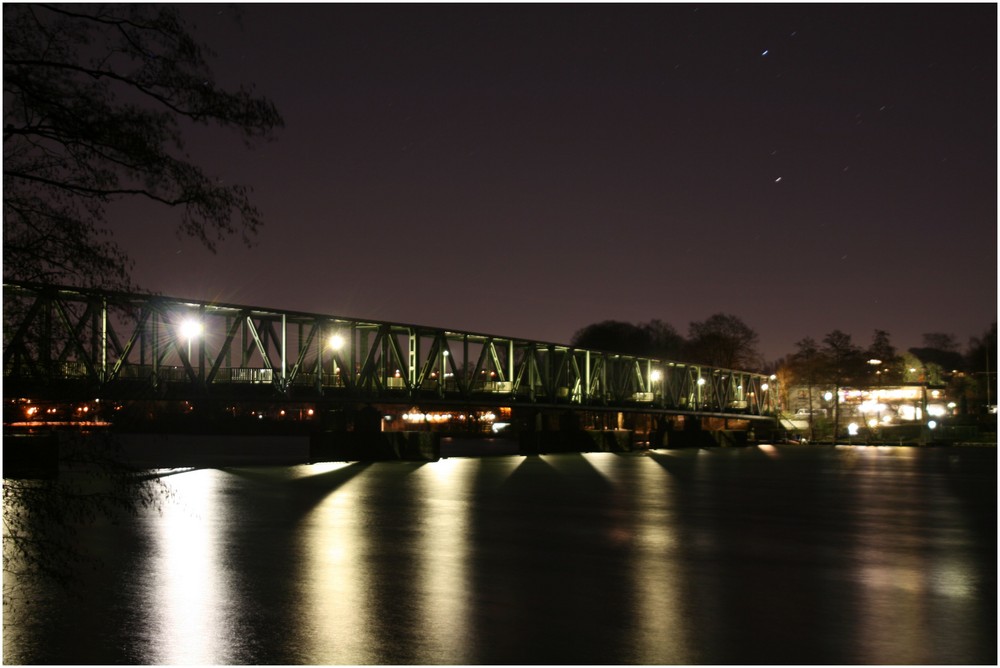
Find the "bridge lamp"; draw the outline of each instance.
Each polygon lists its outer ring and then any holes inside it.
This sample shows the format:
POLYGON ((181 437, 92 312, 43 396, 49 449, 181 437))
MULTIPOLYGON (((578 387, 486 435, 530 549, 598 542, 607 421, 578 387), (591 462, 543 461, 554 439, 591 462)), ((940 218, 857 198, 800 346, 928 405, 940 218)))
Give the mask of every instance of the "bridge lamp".
POLYGON ((203 324, 196 319, 188 318, 180 324, 180 335, 187 340, 187 350, 189 361, 191 357, 191 343, 193 339, 199 337, 203 331, 203 324))
POLYGON ((191 339, 198 337, 202 333, 203 329, 202 323, 194 319, 185 319, 180 325, 180 334, 190 342, 191 339))
POLYGON ((649 391, 654 392, 653 384, 659 382, 662 378, 662 372, 657 369, 650 371, 649 379, 650 383, 649 391))
MULTIPOLYGON (((328 339, 328 345, 330 349, 336 352, 342 349, 346 342, 343 336, 338 333, 332 333, 328 339)), ((337 360, 334 356, 333 365, 333 373, 335 377, 338 372, 337 360)))
POLYGON ((763 391, 767 391, 769 388, 769 384, 766 382, 765 382, 761 384, 761 390, 763 391))

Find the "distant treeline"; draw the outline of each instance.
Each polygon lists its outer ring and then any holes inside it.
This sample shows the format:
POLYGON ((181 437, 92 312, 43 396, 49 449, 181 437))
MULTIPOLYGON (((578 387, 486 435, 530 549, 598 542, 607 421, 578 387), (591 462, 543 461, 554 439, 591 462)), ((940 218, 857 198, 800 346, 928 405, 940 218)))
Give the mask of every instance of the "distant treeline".
POLYGON ((686 339, 671 325, 656 319, 640 324, 609 320, 589 325, 577 331, 571 340, 574 346, 726 368, 752 370, 780 374, 785 388, 794 385, 840 387, 921 383, 948 387, 950 395, 961 399, 970 412, 988 404, 995 404, 997 333, 995 321, 982 336, 971 338, 963 351, 954 334, 924 333, 922 346, 900 352, 893 346, 888 332, 876 329, 868 346, 857 345, 849 334, 834 329, 819 341, 807 336, 796 344, 796 350, 773 363, 765 364, 758 352, 758 334, 737 316, 720 313, 700 322, 691 322, 686 339))

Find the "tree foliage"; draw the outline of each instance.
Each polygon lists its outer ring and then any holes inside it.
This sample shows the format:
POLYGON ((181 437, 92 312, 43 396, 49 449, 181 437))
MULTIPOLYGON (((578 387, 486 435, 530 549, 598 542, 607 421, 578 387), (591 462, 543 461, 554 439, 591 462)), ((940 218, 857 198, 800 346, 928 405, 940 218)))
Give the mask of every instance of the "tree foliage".
POLYGON ((607 320, 586 326, 575 333, 572 339, 572 345, 576 347, 668 359, 677 359, 680 355, 685 341, 672 326, 659 320, 655 319, 647 323, 637 325, 615 320, 607 320))
POLYGON ((192 124, 215 125, 237 131, 247 145, 268 136, 284 122, 273 104, 244 86, 232 92, 217 87, 206 60, 211 53, 189 34, 175 5, 123 4, 109 6, 4 4, 4 210, 3 253, 5 278, 122 287, 129 287, 127 254, 116 244, 105 224, 105 207, 127 196, 142 198, 180 210, 178 233, 194 237, 214 252, 217 242, 239 232, 248 243, 262 222, 247 186, 225 184, 192 162, 184 147, 184 128, 192 124))
POLYGON ((69 588, 83 556, 79 548, 79 534, 100 518, 116 521, 125 516, 134 516, 144 509, 158 509, 169 497, 169 491, 159 478, 126 465, 120 447, 110 435, 90 438, 81 434, 73 434, 60 444, 59 476, 52 478, 4 478, 3 483, 3 541, 4 603, 8 610, 18 595, 19 587, 35 577, 46 578, 69 588))
POLYGON ((758 339, 757 333, 736 316, 720 313, 711 316, 703 322, 690 322, 687 352, 688 360, 713 366, 735 369, 747 369, 759 365, 760 357, 757 351, 758 339))

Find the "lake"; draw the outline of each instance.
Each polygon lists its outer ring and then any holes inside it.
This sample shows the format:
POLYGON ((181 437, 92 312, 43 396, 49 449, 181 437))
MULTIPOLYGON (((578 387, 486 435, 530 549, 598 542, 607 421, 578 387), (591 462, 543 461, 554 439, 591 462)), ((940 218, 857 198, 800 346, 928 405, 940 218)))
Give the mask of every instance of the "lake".
POLYGON ((4 663, 276 664, 995 664, 997 660, 997 451, 993 447, 760 446, 756 447, 523 456, 451 457, 428 463, 396 462, 193 469, 161 478, 172 493, 159 507, 117 524, 99 520, 81 538, 75 586, 68 589, 43 581, 5 579, 4 663))

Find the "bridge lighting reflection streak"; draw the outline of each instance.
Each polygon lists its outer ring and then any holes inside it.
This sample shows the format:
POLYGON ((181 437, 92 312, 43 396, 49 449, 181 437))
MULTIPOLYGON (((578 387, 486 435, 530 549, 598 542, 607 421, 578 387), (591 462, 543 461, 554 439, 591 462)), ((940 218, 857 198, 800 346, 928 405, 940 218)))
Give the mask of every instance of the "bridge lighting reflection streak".
POLYGON ((768 444, 757 444, 757 449, 765 454, 769 457, 775 459, 780 457, 780 453, 774 445, 768 444))
POLYGON ((203 469, 172 476, 165 483, 175 492, 175 497, 165 503, 162 516, 157 523, 155 558, 148 579, 153 589, 149 611, 154 617, 154 628, 158 629, 151 647, 165 653, 150 662, 158 664, 211 664, 228 663, 226 649, 235 645, 222 604, 229 599, 225 565, 220 558, 218 540, 226 518, 217 516, 217 486, 221 475, 219 471, 203 469))
POLYGON ((418 528, 416 576, 418 580, 418 623, 430 654, 425 660, 430 663, 468 663, 463 657, 470 646, 470 600, 473 596, 471 578, 468 567, 470 560, 470 485, 483 461, 475 458, 448 458, 420 467, 414 475, 423 504, 416 523, 418 528))
POLYGON ((684 589, 686 560, 683 554, 683 542, 677 527, 683 526, 674 508, 672 495, 664 492, 664 486, 673 484, 672 475, 654 460, 648 457, 635 478, 634 498, 642 500, 636 503, 631 530, 634 546, 630 551, 633 562, 628 569, 632 576, 633 597, 638 603, 638 614, 632 625, 634 637, 632 645, 638 650, 633 663, 644 664, 691 664, 697 662, 689 643, 692 636, 682 604, 687 595, 684 589))
MULTIPOLYGON (((363 585, 377 580, 377 575, 370 572, 365 525, 369 518, 363 493, 364 477, 362 473, 332 490, 301 523, 299 531, 303 567, 296 579, 303 604, 303 614, 297 621, 302 656, 314 665, 333 664, 383 664, 372 641, 377 622, 370 597, 363 585)), ((343 467, 336 464, 312 465, 318 474, 329 466, 330 471, 343 467)))

